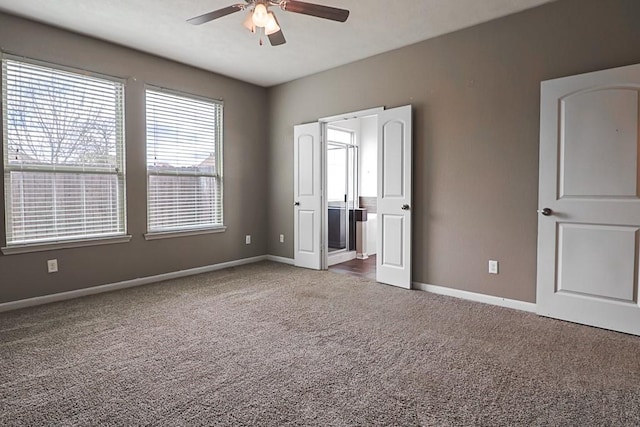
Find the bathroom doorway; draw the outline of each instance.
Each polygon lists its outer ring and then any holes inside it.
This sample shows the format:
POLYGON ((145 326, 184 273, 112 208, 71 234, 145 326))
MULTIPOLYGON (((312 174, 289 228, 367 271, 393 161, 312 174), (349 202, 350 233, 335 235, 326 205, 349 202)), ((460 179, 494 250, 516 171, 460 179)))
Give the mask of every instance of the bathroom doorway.
POLYGON ((375 245, 376 239, 376 219, 375 208, 368 203, 376 198, 377 154, 377 118, 374 114, 327 122, 325 130, 326 147, 327 221, 327 267, 334 271, 343 272, 375 279, 376 273, 375 245))
POLYGON ((326 163, 327 171, 327 244, 329 260, 327 264, 331 265, 356 258, 355 245, 355 218, 352 211, 357 207, 357 164, 358 152, 355 139, 355 134, 352 130, 335 127, 327 127, 327 159, 326 163))
MULTIPOLYGON (((353 255, 349 249, 347 238, 349 229, 356 234, 355 245, 356 259, 366 259, 369 254, 375 254, 376 281, 409 289, 411 288, 411 194, 412 110, 410 105, 390 109, 378 108, 323 118, 317 122, 295 125, 294 133, 294 266, 321 270, 327 269, 336 262, 347 262, 353 255), (359 137, 351 138, 354 154, 342 160, 352 164, 355 172, 350 191, 347 177, 347 197, 331 196, 338 211, 347 211, 344 216, 344 243, 333 248, 334 255, 330 256, 328 230, 329 198, 327 192, 329 178, 327 165, 329 128, 351 131, 352 125, 359 129, 359 137), (370 153, 377 159, 368 167, 363 167, 365 155, 365 133, 370 135, 370 153), (365 186, 377 190, 370 196, 365 194, 365 186), (377 221, 368 221, 374 212, 377 221), (373 242, 375 250, 366 249, 373 242), (349 221, 351 212, 356 218, 349 221), (340 256, 350 257, 341 261, 340 256)), ((342 171, 349 167, 335 166, 342 171)), ((338 213, 338 223, 343 224, 338 213)), ((342 148, 332 144, 335 150, 342 148)))

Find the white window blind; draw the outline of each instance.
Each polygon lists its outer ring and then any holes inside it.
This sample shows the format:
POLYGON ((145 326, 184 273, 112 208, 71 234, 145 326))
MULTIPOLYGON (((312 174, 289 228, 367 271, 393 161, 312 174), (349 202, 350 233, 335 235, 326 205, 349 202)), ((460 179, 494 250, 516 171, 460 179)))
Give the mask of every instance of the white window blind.
POLYGON ((157 89, 147 89, 146 94, 148 196, 148 232, 161 232, 213 228, 223 224, 222 191, 222 103, 215 101, 202 99, 157 89))
POLYGON ((2 61, 3 139, 7 245, 82 239, 121 235, 125 233, 125 192, 123 120, 123 82, 54 68, 43 64, 5 57, 2 61))

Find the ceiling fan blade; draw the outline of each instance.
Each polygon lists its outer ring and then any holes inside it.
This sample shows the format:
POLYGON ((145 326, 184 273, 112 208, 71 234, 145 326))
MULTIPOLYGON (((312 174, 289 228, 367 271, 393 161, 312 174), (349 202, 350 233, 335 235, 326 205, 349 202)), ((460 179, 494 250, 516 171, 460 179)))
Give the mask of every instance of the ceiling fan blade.
POLYGON ((283 34, 282 30, 278 31, 278 32, 268 35, 269 40, 271 45, 274 46, 278 46, 286 43, 286 40, 283 34))
POLYGON ((340 22, 345 22, 350 14, 349 10, 336 8, 327 6, 310 3, 299 1, 290 0, 282 3, 282 9, 289 12, 299 13, 340 22))
POLYGON ((278 46, 286 43, 286 40, 283 33, 277 18, 275 14, 273 14, 274 19, 279 30, 276 32, 267 36, 269 39, 271 45, 274 46, 278 46))
POLYGON ((237 4, 230 6, 224 8, 201 15, 187 20, 187 22, 194 25, 198 25, 217 19, 241 10, 246 6, 241 4, 237 4))

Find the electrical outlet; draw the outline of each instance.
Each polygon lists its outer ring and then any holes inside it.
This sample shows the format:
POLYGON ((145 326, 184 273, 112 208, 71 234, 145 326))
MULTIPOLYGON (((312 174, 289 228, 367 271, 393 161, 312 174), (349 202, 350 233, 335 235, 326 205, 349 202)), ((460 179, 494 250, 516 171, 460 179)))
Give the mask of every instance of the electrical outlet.
POLYGON ((47 260, 47 267, 48 273, 53 273, 58 272, 58 266, 57 259, 47 260))
POLYGON ((251 244, 251 235, 246 235, 245 238, 245 244, 247 245, 251 244))
POLYGON ((488 265, 488 272, 491 274, 498 274, 498 261, 496 260, 489 260, 488 265))
POLYGON ((280 243, 284 243, 285 239, 284 234, 280 234, 279 237, 279 241, 280 243))

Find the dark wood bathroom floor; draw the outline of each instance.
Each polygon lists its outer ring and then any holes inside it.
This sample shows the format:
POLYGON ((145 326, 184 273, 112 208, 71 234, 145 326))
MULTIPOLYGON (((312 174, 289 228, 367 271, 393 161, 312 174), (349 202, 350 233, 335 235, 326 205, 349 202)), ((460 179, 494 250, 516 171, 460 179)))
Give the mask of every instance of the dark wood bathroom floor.
POLYGON ((356 259, 329 267, 329 270, 332 271, 343 274, 347 274, 360 277, 365 277, 375 281, 376 279, 376 255, 370 255, 368 259, 364 260, 356 259))

